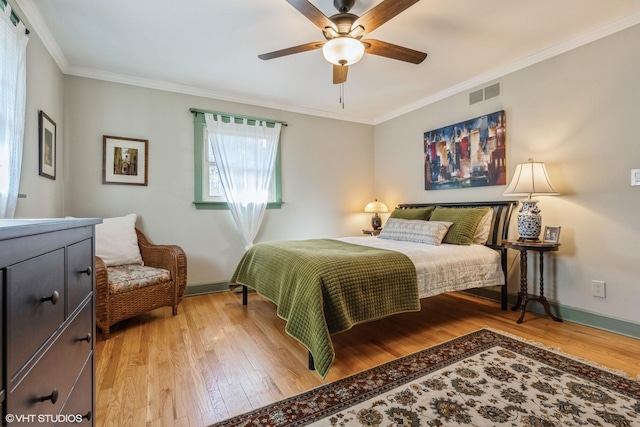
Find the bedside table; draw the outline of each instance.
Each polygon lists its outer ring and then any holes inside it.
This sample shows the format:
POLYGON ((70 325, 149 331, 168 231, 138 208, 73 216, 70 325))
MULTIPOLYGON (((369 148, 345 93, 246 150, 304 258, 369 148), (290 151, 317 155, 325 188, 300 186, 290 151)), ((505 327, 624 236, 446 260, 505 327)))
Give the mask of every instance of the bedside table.
POLYGON ((547 315, 556 321, 563 322, 560 318, 551 313, 549 304, 544 294, 544 252, 558 251, 560 243, 533 242, 510 240, 504 240, 503 244, 506 248, 520 251, 520 290, 516 304, 512 309, 514 311, 520 309, 521 313, 517 323, 522 323, 526 310, 526 305, 531 301, 539 301, 543 306, 547 315), (528 266, 527 259, 527 251, 534 251, 539 253, 539 267, 540 271, 539 290, 538 296, 528 294, 527 271, 528 266))

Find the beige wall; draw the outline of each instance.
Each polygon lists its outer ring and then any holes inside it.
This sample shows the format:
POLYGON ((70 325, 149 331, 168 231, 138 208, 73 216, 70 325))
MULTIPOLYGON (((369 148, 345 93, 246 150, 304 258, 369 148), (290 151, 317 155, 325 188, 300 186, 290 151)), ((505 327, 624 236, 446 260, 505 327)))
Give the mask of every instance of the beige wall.
MULTIPOLYGON (((391 205, 399 202, 501 200, 505 186, 452 190, 424 191, 422 138, 424 132, 484 114, 505 109, 507 121, 507 163, 509 179, 516 165, 530 157, 546 163, 552 181, 562 194, 554 197, 538 197, 544 225, 561 225, 561 248, 557 256, 546 258, 546 296, 565 306, 633 322, 640 322, 640 253, 637 248, 640 237, 640 187, 630 187, 630 169, 640 168, 640 129, 637 124, 640 113, 640 57, 632 48, 640 38, 640 25, 501 78, 503 97, 469 107, 467 93, 460 94, 375 126, 375 145, 376 194, 391 205), (607 285, 606 300, 591 296, 591 280, 604 280, 607 285)), ((510 292, 518 292, 518 266, 515 262, 510 273, 510 292)), ((529 282, 538 281, 538 274, 530 272, 529 282)), ((517 236, 515 224, 511 231, 517 236)))
POLYGON ((190 285, 221 282, 229 279, 244 250, 229 211, 196 210, 193 204, 194 184, 193 120, 189 108, 198 108, 286 121, 281 137, 281 150, 284 206, 277 210, 268 210, 257 240, 288 239, 335 236, 354 234, 367 225, 368 216, 360 212, 373 195, 373 126, 364 125, 136 87, 83 78, 67 76, 65 80, 65 116, 67 124, 67 177, 65 208, 66 214, 85 217, 107 217, 136 212, 140 217, 138 224, 153 242, 180 244, 188 255, 188 281, 190 285), (102 135, 149 139, 148 186, 102 185, 102 135))

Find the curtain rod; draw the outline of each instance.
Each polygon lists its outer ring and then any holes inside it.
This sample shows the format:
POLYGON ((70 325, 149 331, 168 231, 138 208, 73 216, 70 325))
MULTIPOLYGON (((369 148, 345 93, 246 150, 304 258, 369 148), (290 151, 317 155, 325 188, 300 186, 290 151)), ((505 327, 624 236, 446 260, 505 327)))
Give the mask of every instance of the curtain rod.
POLYGON ((220 116, 229 118, 231 117, 256 121, 263 121, 269 124, 279 123, 283 126, 287 126, 289 125, 285 122, 269 119, 248 116, 228 113, 206 110, 204 110, 193 108, 189 111, 195 115, 200 114, 210 113, 216 115, 220 115, 220 116))
MULTIPOLYGON (((24 22, 9 4, 9 7, 11 7, 10 19, 13 23, 16 27, 20 21, 24 24, 24 22)), ((1 0, 2 6, 3 4, 2 9, 5 10, 8 3, 7 0, 1 0)), ((30 33, 29 29, 25 27, 25 34, 30 34, 30 33)))

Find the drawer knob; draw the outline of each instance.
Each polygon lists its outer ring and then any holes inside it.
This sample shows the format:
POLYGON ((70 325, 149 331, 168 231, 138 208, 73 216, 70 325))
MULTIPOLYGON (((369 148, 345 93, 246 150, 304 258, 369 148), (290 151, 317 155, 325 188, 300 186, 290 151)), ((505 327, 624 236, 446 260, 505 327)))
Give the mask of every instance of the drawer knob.
POLYGON ((87 343, 91 343, 92 338, 92 334, 90 333, 88 333, 86 337, 77 339, 79 342, 86 341, 87 343))
POLYGON ((54 291, 52 295, 48 297, 42 297, 41 300, 42 302, 49 301, 54 305, 59 301, 60 296, 58 292, 59 291, 54 291))
POLYGON ((90 266, 83 270, 78 271, 79 274, 81 274, 83 273, 89 276, 91 276, 93 271, 92 272, 92 268, 90 266))
POLYGON ((44 402, 48 400, 51 400, 52 404, 54 404, 57 402, 59 395, 58 389, 54 389, 50 395, 48 396, 44 396, 40 398, 40 402, 44 402))
POLYGON ((90 421, 92 416, 92 412, 90 410, 88 413, 82 416, 82 418, 88 420, 86 421, 90 421))

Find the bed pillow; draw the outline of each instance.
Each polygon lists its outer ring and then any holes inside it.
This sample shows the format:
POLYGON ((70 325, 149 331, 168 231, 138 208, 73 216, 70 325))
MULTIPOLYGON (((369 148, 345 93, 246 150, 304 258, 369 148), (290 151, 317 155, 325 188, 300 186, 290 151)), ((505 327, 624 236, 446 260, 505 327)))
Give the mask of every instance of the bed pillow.
POLYGON ((471 243, 476 244, 485 245, 488 239, 491 228, 492 221, 493 217, 493 210, 490 208, 480 221, 477 227, 475 234, 471 243))
POLYGON ((430 221, 444 221, 453 223, 443 240, 444 243, 463 245, 470 245, 473 241, 479 223, 490 208, 455 208, 443 207, 437 206, 431 216, 430 221))
POLYGON ((108 218, 104 218, 102 223, 95 226, 95 236, 96 256, 100 257, 104 262, 106 266, 124 265, 133 264, 143 264, 143 262, 139 248, 135 226, 137 215, 133 214, 120 217, 108 218))
POLYGON ((389 218, 379 236, 379 238, 402 241, 406 241, 434 245, 440 245, 447 232, 452 224, 451 222, 430 221, 418 220, 410 220, 398 218, 389 218))
POLYGON ((435 206, 430 206, 428 207, 402 209, 396 208, 391 214, 389 218, 397 218, 409 220, 429 220, 431 215, 435 208, 435 206))

